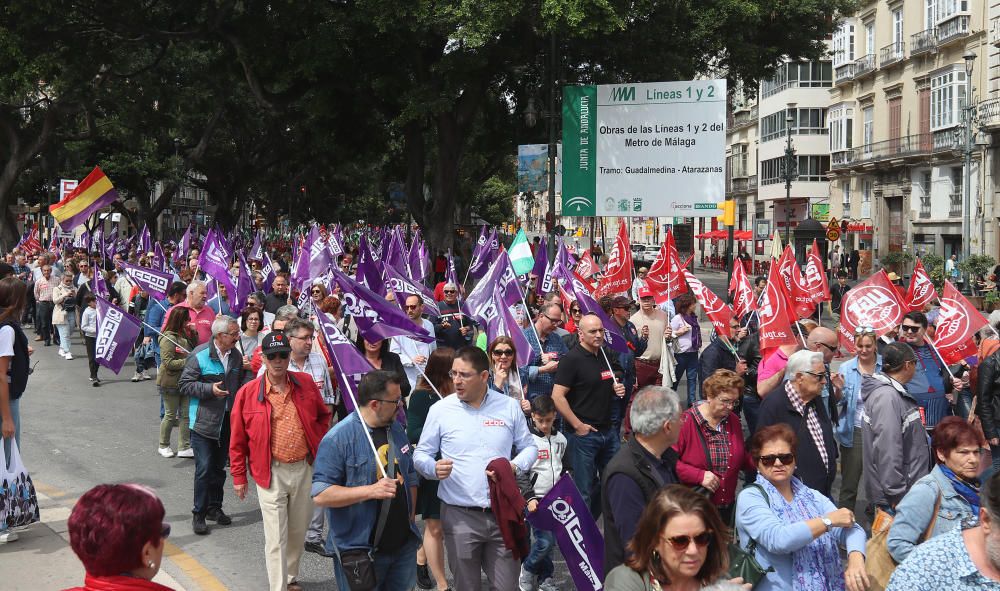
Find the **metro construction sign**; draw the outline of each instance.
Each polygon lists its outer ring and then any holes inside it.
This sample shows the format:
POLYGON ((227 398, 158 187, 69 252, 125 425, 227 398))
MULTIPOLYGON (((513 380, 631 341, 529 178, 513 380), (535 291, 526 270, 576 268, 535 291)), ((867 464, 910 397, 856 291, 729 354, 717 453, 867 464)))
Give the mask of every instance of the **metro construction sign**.
POLYGON ((592 86, 568 86, 564 88, 563 115, 563 216, 715 216, 725 190, 725 128, 726 80, 698 80, 694 81, 592 86))

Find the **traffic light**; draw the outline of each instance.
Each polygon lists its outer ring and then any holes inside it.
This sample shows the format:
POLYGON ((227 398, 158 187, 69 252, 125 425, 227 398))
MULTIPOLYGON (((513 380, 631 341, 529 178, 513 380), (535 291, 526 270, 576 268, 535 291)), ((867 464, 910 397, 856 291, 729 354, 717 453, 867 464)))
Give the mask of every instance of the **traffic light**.
POLYGON ((726 226, 734 226, 736 222, 736 204, 735 200, 725 200, 719 207, 723 213, 717 217, 719 222, 726 226))

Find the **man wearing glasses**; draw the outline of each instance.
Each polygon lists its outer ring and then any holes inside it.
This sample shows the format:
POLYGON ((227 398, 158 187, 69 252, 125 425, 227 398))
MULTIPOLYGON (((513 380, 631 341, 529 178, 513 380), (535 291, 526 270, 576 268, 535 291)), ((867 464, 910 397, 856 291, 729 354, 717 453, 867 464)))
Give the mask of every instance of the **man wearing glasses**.
MULTIPOLYGON (((390 344, 390 351, 399 355, 404 367, 411 391, 416 388, 417 382, 423 371, 431 352, 437 348, 437 340, 427 343, 403 336, 392 337, 390 344)), ((433 323, 422 317, 423 309, 423 301, 419 295, 410 294, 405 298, 404 312, 416 326, 421 326, 436 340, 436 332, 433 323)))
POLYGON ((556 332, 557 328, 562 325, 562 307, 557 303, 543 303, 534 323, 534 330, 530 327, 522 328, 523 332, 532 349, 532 355, 529 364, 520 368, 521 383, 526 385, 526 399, 530 401, 543 394, 551 395, 555 374, 560 358, 568 352, 566 345, 556 332))
POLYGON ((420 537, 413 520, 418 482, 413 452, 404 427, 396 420, 397 408, 403 403, 400 386, 402 377, 394 372, 374 369, 363 376, 357 391, 357 409, 327 433, 320 444, 314 465, 312 492, 314 502, 327 510, 329 529, 326 548, 334 554, 333 565, 338 589, 351 589, 343 564, 359 551, 371 554, 377 589, 412 589, 416 583, 416 555, 420 537))
POLYGON ((440 314, 433 323, 438 346, 458 349, 470 344, 475 333, 474 323, 471 318, 463 314, 458 301, 458 286, 453 283, 447 283, 443 288, 443 300, 438 303, 440 314))
POLYGON ((838 423, 837 403, 841 400, 844 386, 844 377, 839 373, 830 374, 830 364, 840 350, 838 335, 831 329, 820 326, 813 329, 808 335, 807 340, 808 349, 822 354, 827 380, 823 388, 822 397, 832 422, 838 423))
POLYGON ((794 353, 789 357, 785 370, 786 380, 782 386, 766 396, 761 403, 757 420, 757 429, 783 422, 788 425, 800 436, 795 452, 797 462, 795 475, 805 484, 829 497, 837 469, 838 446, 833 436, 833 426, 826 408, 821 399, 823 388, 828 380, 823 355, 814 351, 802 350, 794 353))
MULTIPOLYGON (((528 474, 537 458, 537 449, 518 401, 488 388, 489 364, 485 352, 475 347, 466 347, 457 351, 450 374, 457 391, 431 406, 414 457, 417 469, 425 478, 440 480, 438 495, 442 502, 441 518, 447 554, 455 579, 455 589, 480 589, 481 573, 485 572, 492 589, 517 589, 521 565, 505 547, 489 491, 487 464, 498 458, 510 458, 512 448, 517 453, 510 462, 515 473, 528 474), (442 459, 434 460, 438 453, 442 459)), ((409 587, 398 586, 386 589, 404 589, 409 587)))
POLYGON ((916 357, 916 365, 914 377, 906 384, 906 389, 916 401, 923 413, 924 425, 927 430, 932 430, 941 419, 951 414, 951 405, 954 400, 953 391, 962 389, 964 385, 962 380, 951 375, 947 367, 942 364, 932 346, 926 342, 927 317, 923 312, 911 311, 904 316, 900 328, 899 341, 909 345, 916 357))
POLYGON ((295 590, 307 527, 313 514, 312 498, 310 493, 313 469, 310 465, 329 426, 332 415, 315 384, 307 375, 289 371, 289 358, 292 348, 285 334, 273 331, 264 338, 261 347, 265 361, 263 374, 240 388, 233 404, 229 453, 234 492, 241 501, 245 500, 248 488, 247 463, 256 484, 265 536, 265 563, 271 591, 295 590))

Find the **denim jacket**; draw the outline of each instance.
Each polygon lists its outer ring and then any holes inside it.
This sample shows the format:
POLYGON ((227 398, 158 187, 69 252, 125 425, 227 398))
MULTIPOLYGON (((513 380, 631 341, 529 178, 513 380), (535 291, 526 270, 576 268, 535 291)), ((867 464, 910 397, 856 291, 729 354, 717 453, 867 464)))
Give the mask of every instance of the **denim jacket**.
POLYGON ((978 520, 978 515, 974 515, 970 503, 956 492, 947 476, 942 472, 939 466, 935 466, 930 473, 918 480, 911 488, 895 508, 896 513, 887 537, 887 549, 897 563, 901 563, 918 544, 926 540, 921 539, 930 524, 939 491, 941 492, 941 499, 936 521, 929 537, 937 536, 959 527, 964 519, 978 520))
MULTIPOLYGON (((857 355, 840 366, 839 373, 844 376, 845 383, 841 399, 838 404, 839 410, 839 420, 834 429, 834 437, 842 447, 853 447, 854 428, 861 425, 855 425, 855 418, 858 401, 861 397, 861 389, 862 375, 859 369, 859 361, 857 355)), ((880 373, 882 369, 882 355, 876 355, 875 373, 880 373)))
MULTIPOLYGON (((363 429, 367 428, 362 422, 357 412, 353 412, 329 431, 321 441, 314 464, 313 482, 311 493, 314 497, 331 486, 356 487, 373 484, 379 478, 373 452, 363 429)), ((377 501, 370 500, 339 508, 327 508, 327 522, 329 526, 327 548, 337 552, 353 549, 370 549, 373 530, 377 523, 379 506, 377 501)), ((395 447, 399 473, 403 475, 409 516, 413 514, 413 499, 410 494, 411 487, 418 487, 418 477, 413 464, 413 448, 410 444, 405 430, 398 421, 393 421, 389 428, 395 447)), ((414 536, 420 536, 412 519, 409 524, 414 536)))

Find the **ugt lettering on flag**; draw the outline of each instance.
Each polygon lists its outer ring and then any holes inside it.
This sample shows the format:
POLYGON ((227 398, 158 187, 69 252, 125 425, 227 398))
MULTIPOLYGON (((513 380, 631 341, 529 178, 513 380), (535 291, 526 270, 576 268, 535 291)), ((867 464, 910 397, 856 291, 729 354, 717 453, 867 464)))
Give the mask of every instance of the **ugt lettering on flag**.
POLYGON ((137 319, 111 303, 99 295, 95 295, 97 303, 97 316, 98 328, 95 346, 95 360, 101 365, 118 374, 126 361, 131 354, 132 346, 136 341, 141 329, 141 322, 137 319))
POLYGON ((533 527, 553 532, 577 590, 584 591, 596 591, 604 588, 602 581, 603 572, 604 540, 597 525, 570 476, 564 474, 540 501, 536 510, 527 516, 527 520, 533 527))

